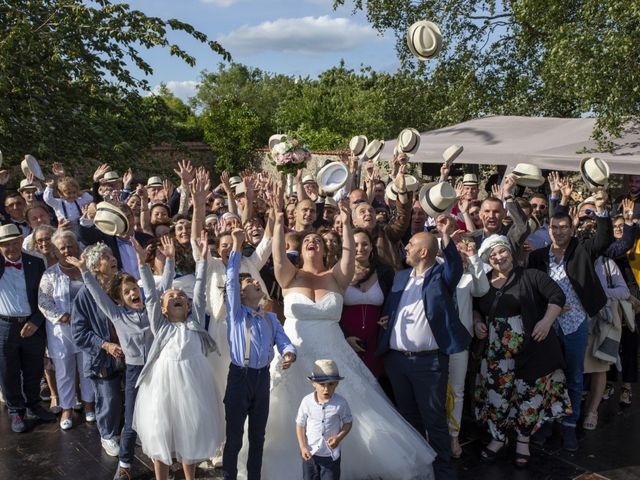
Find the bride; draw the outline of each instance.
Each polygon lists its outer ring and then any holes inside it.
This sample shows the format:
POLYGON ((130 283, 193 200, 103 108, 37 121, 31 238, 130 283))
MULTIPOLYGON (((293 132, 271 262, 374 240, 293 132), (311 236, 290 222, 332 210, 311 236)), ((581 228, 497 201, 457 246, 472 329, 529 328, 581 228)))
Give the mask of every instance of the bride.
POLYGON ((277 213, 273 242, 273 256, 276 279, 283 289, 285 317, 284 330, 298 350, 298 359, 284 375, 277 358, 273 361, 270 410, 263 459, 263 479, 296 478, 301 475, 302 463, 295 432, 295 416, 302 398, 313 390, 307 379, 317 359, 334 359, 344 377, 337 390, 349 403, 353 416, 353 428, 342 444, 342 478, 346 480, 377 478, 387 480, 432 479, 433 475, 431 464, 436 455, 426 442, 396 411, 383 392, 375 378, 346 341, 339 325, 343 300, 343 293, 353 277, 355 265, 354 254, 355 248, 349 211, 341 206, 341 217, 343 225, 343 254, 341 260, 330 270, 324 264, 325 247, 322 237, 315 233, 308 233, 303 238, 300 249, 302 267, 298 270, 287 258, 284 239, 284 218, 281 191, 277 188, 273 207, 277 213))

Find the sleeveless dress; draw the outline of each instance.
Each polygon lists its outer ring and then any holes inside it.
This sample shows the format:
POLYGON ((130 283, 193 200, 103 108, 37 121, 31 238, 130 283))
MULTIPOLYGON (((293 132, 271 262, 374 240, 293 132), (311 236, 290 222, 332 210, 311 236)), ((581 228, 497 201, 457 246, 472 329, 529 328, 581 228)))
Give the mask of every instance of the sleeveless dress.
MULTIPOLYGON (((297 360, 287 371, 280 368, 281 357, 276 356, 271 367, 271 399, 263 459, 262 478, 271 479, 301 478, 302 463, 295 432, 295 417, 301 400, 314 390, 307 378, 311 373, 316 359, 334 359, 343 379, 336 389, 349 403, 354 419, 352 430, 341 444, 341 479, 346 480, 377 479, 394 480, 433 479, 432 464, 435 454, 428 444, 400 415, 386 397, 375 378, 346 341, 339 324, 342 310, 343 296, 331 291, 315 302, 299 292, 291 292, 284 297, 285 321, 284 330, 298 350, 297 360)), ((241 468, 246 462, 246 440, 238 463, 241 468)))

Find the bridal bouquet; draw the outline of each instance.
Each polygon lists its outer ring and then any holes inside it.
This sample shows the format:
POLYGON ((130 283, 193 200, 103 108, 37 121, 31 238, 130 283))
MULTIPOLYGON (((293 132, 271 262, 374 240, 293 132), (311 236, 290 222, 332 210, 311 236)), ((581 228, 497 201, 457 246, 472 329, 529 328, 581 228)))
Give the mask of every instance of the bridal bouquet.
POLYGON ((306 161, 310 159, 311 155, 307 147, 298 140, 283 136, 282 141, 273 146, 270 152, 270 159, 277 170, 285 173, 295 175, 298 169, 304 168, 306 161))

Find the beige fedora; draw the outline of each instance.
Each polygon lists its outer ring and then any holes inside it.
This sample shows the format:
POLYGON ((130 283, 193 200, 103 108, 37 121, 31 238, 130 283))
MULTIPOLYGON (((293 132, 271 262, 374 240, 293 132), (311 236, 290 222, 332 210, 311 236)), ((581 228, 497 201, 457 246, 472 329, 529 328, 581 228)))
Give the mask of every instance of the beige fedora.
POLYGON ((517 185, 528 187, 538 187, 544 184, 545 180, 539 167, 531 164, 521 163, 516 165, 511 174, 515 176, 517 185))
POLYGON ((467 186, 471 186, 478 185, 479 183, 477 175, 473 173, 466 173, 468 174, 464 174, 462 182, 463 185, 467 186))
POLYGON ((302 184, 311 183, 317 183, 316 180, 316 179, 313 174, 308 174, 303 177, 301 182, 302 184))
POLYGON ((148 179, 146 186, 149 187, 163 187, 163 183, 161 177, 157 176, 153 176, 148 179))
POLYGON ((341 380, 345 377, 340 376, 337 365, 334 360, 324 359, 314 361, 312 374, 307 377, 310 381, 317 383, 323 383, 341 380))
POLYGON ((103 175, 102 180, 103 182, 108 183, 112 183, 117 181, 121 179, 116 171, 108 171, 103 175))
MULTIPOLYGON (((409 174, 405 174, 405 178, 406 190, 409 192, 414 192, 418 190, 420 186, 419 182, 417 178, 409 174)), ((386 195, 389 199, 393 200, 397 200, 398 193, 395 184, 392 180, 386 187, 386 195)))
POLYGON ((0 226, 0 244, 17 238, 22 237, 22 233, 16 225, 11 223, 4 225, 0 226))
POLYGON ((45 180, 45 178, 41 168, 36 158, 29 154, 26 154, 23 161, 21 163, 21 169, 24 175, 27 177, 32 174, 37 178, 41 180, 45 180))
POLYGON ((462 145, 452 145, 443 151, 442 157, 445 163, 449 166, 454 162, 459 155, 463 152, 464 148, 462 145))
POLYGON ((331 193, 337 191, 345 185, 349 174, 347 167, 341 162, 331 162, 324 166, 317 174, 317 183, 320 189, 328 193, 331 193))
POLYGON ((407 34, 407 45, 412 54, 420 60, 425 61, 435 57, 442 50, 442 35, 438 26, 430 21, 423 20, 414 23, 409 28, 407 34))
POLYGON ((325 209, 328 208, 338 208, 338 204, 334 198, 327 196, 325 199, 324 203, 325 209))
POLYGON ((96 214, 94 218, 94 224, 99 230, 108 235, 124 236, 128 233, 129 227, 129 223, 126 216, 122 210, 111 203, 105 202, 100 202, 96 207, 96 214))
POLYGON ((25 191, 31 189, 36 190, 37 188, 38 187, 27 179, 23 179, 20 181, 20 185, 18 189, 19 192, 25 191))
POLYGON ((397 141, 397 147, 400 152, 404 153, 408 156, 413 156, 417 152, 420 145, 421 138, 420 134, 417 129, 411 128, 406 128, 400 132, 397 141))
POLYGON ((368 143, 367 137, 362 135, 352 137, 349 143, 349 148, 354 156, 361 158, 366 150, 368 143))
POLYGON ((610 175, 610 169, 607 163, 602 159, 595 157, 589 157, 582 160, 580 166, 580 171, 583 180, 590 190, 595 190, 607 187, 610 175))
POLYGON ((270 136, 268 143, 270 149, 272 149, 278 144, 283 142, 287 140, 287 136, 283 134, 275 134, 270 136))
POLYGON ((384 147, 384 141, 382 140, 375 139, 368 143, 363 155, 363 159, 368 160, 377 161, 381 154, 384 147))
POLYGON ((421 206, 426 213, 434 219, 443 214, 447 215, 450 213, 457 201, 457 193, 453 186, 448 182, 433 182, 423 186, 420 190, 419 195, 419 201, 421 206))

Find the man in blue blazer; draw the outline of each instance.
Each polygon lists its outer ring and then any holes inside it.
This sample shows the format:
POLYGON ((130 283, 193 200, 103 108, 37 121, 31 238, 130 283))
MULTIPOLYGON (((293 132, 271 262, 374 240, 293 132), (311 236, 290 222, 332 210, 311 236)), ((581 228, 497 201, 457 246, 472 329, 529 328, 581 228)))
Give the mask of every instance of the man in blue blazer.
POLYGON ((453 218, 442 215, 436 221, 441 237, 444 262, 440 263, 436 258, 439 249, 437 239, 432 233, 420 232, 412 236, 406 248, 406 263, 412 267, 397 273, 385 304, 381 323, 387 322, 387 327, 381 331, 377 355, 384 355, 385 368, 391 383, 399 412, 422 435, 428 434, 429 442, 437 454, 433 467, 436 479, 450 479, 456 477, 449 463, 451 452, 447 422, 446 407, 449 355, 465 350, 471 341, 469 333, 459 320, 454 293, 463 272, 462 260, 450 236, 454 228, 453 218))

